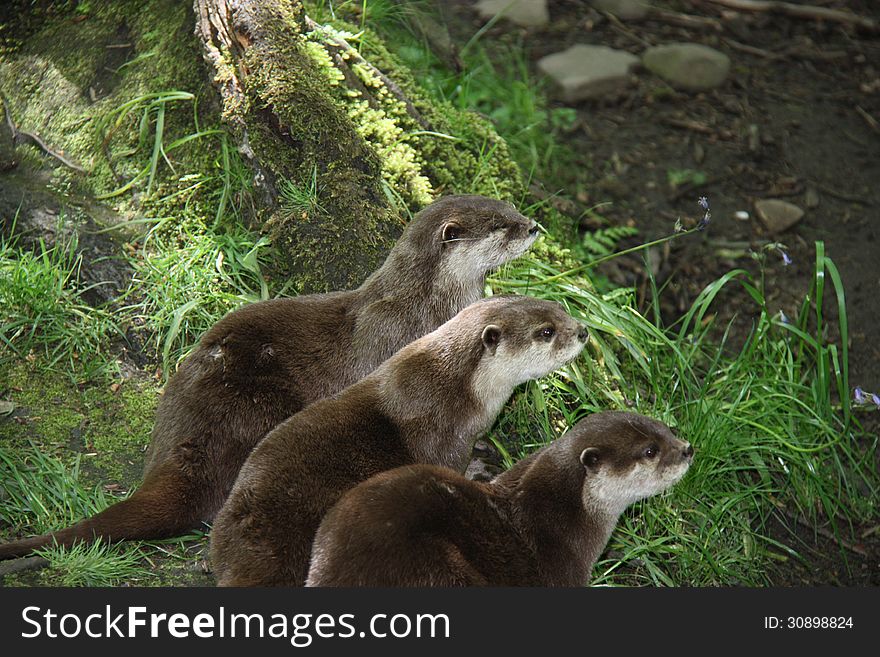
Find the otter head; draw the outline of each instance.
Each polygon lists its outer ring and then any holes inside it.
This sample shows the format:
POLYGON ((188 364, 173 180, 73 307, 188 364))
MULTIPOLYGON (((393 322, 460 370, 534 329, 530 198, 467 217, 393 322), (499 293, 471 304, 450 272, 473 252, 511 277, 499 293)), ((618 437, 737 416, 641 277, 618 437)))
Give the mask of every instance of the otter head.
POLYGON ((529 380, 539 378, 559 368, 575 358, 583 348, 588 336, 586 328, 567 313, 561 304, 523 296, 507 295, 487 299, 466 309, 478 315, 474 328, 478 333, 481 356, 476 368, 473 384, 475 392, 484 396, 490 390, 503 391, 505 401, 512 387, 529 380))
POLYGON ((691 464, 694 450, 689 443, 676 437, 665 424, 638 414, 623 412, 602 412, 580 421, 563 440, 565 456, 571 468, 576 469, 583 478, 582 489, 583 505, 589 510, 618 515, 630 504, 661 492, 680 480, 691 464))
POLYGON ((538 227, 536 223, 520 214, 511 203, 476 195, 454 195, 440 198, 422 210, 407 227, 407 234, 421 258, 427 258, 430 253, 438 259, 444 277, 467 281, 484 277, 487 272, 521 255, 532 245, 538 235, 538 227))

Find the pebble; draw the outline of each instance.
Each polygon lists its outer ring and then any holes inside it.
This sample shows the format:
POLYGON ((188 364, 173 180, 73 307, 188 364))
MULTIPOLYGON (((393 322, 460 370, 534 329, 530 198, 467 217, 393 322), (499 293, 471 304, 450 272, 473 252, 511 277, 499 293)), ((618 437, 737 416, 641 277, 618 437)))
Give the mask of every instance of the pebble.
POLYGON ((644 18, 649 12, 651 8, 649 4, 640 0, 590 0, 590 4, 597 10, 601 11, 605 11, 623 20, 636 20, 644 18))
POLYGON ((579 44, 567 49, 544 57, 538 61, 537 65, 539 70, 555 82, 562 100, 570 103, 612 95, 627 85, 632 68, 638 64, 639 59, 630 53, 603 46, 579 44))
POLYGON ((726 79, 730 66, 730 60, 725 54, 707 46, 691 43, 674 43, 649 48, 642 54, 642 62, 645 67, 674 86, 693 91, 712 89, 721 85, 726 79))
POLYGON ((778 199, 760 199, 754 202, 756 214, 763 224, 768 234, 774 235, 790 228, 799 222, 804 214, 804 210, 794 204, 778 199))
POLYGON ((504 18, 524 27, 543 27, 549 22, 549 12, 547 6, 547 0, 481 0, 474 6, 483 18, 490 19, 499 14, 504 18))

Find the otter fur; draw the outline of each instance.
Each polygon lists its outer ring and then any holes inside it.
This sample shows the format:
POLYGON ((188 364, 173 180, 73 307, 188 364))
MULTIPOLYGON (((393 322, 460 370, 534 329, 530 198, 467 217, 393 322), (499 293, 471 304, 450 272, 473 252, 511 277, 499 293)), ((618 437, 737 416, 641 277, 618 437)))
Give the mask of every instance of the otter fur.
POLYGON ((0 559, 22 556, 34 549, 54 543, 64 545, 101 538, 108 541, 167 538, 180 535, 211 521, 227 497, 243 462, 257 443, 274 427, 309 404, 336 393, 369 373, 397 350, 434 329, 483 296, 487 272, 525 252, 537 237, 537 224, 518 213, 511 204, 479 196, 447 196, 433 202, 412 219, 383 265, 356 290, 272 300, 247 305, 227 315, 208 330, 168 383, 159 403, 141 487, 130 497, 73 526, 57 532, 0 545, 0 559))
POLYGON ((325 512, 350 488, 384 470, 411 463, 431 463, 463 471, 469 460, 475 439, 489 428, 516 385, 551 372, 578 356, 588 336, 585 328, 566 313, 561 304, 526 297, 504 296, 482 300, 468 307, 438 329, 408 345, 366 377, 334 397, 313 404, 275 428, 251 453, 214 525, 211 536, 210 562, 220 586, 300 586, 305 583, 314 535, 325 512))
POLYGON ((675 437, 665 424, 640 415, 624 412, 602 412, 582 420, 563 437, 526 458, 489 483, 473 482, 448 469, 427 465, 406 466, 380 474, 352 489, 326 514, 317 533, 307 583, 311 586, 580 586, 588 583, 592 568, 626 506, 664 490, 684 476, 694 455, 691 445, 675 437))

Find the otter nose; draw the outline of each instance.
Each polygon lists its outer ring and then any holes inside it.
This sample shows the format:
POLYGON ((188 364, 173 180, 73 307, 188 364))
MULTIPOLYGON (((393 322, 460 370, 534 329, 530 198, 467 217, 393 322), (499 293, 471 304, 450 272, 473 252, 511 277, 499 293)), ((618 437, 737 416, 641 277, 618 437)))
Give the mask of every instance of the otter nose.
POLYGON ((529 235, 536 235, 539 231, 539 227, 537 223, 533 221, 528 231, 529 235))
POLYGON ((687 443, 685 447, 683 449, 683 456, 686 458, 692 458, 694 451, 693 446, 689 443, 687 443))
POLYGON ((582 325, 577 334, 578 339, 582 342, 586 342, 586 341, 588 337, 588 332, 586 327, 583 326, 582 325))

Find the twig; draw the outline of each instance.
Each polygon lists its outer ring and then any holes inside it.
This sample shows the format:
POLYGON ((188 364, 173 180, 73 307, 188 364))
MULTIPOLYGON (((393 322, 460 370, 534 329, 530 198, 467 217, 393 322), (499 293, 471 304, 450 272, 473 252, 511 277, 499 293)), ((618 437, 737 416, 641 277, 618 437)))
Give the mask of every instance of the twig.
POLYGON ((776 60, 785 58, 785 55, 775 53, 759 48, 738 42, 732 39, 724 38, 723 40, 725 44, 735 50, 768 59, 776 60))
POLYGON ((44 141, 35 134, 18 129, 13 120, 7 99, 0 93, 0 101, 2 103, 6 121, 9 128, 12 134, 13 144, 17 145, 28 142, 35 146, 42 151, 58 160, 66 166, 82 173, 87 173, 87 170, 49 147, 44 141))
POLYGON ((794 4, 772 0, 703 0, 703 1, 741 11, 780 13, 797 18, 825 20, 853 25, 867 31, 874 32, 880 31, 880 26, 876 21, 848 12, 821 7, 794 4))
POLYGON ((713 18, 662 10, 655 8, 651 8, 648 18, 684 27, 697 28, 707 27, 719 32, 723 31, 723 27, 720 21, 713 18))
POLYGON ((676 119, 668 117, 663 117, 662 122, 675 127, 693 131, 702 134, 711 135, 715 135, 715 130, 704 124, 691 121, 676 119))
POLYGON ((613 14, 606 11, 600 12, 611 24, 614 29, 619 33, 643 47, 651 47, 653 44, 642 38, 630 30, 613 14))
POLYGON ((880 123, 872 116, 860 106, 856 105, 855 109, 860 116, 864 119, 871 129, 880 134, 880 123))

